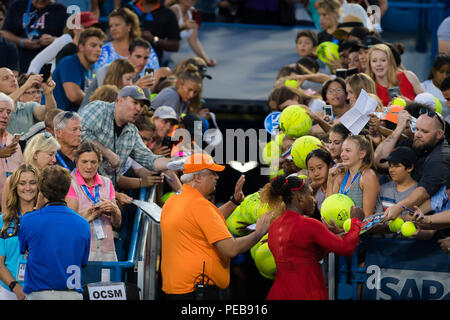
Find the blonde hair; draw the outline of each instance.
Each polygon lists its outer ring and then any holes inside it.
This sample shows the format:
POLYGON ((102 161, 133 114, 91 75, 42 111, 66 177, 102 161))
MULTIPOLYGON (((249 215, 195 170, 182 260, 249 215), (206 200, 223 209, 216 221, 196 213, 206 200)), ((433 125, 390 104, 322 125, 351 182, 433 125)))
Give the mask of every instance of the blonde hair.
POLYGON ((397 75, 397 67, 394 56, 391 50, 387 45, 383 44, 377 44, 369 49, 367 57, 368 57, 367 61, 366 72, 376 83, 376 77, 371 67, 371 56, 374 51, 380 51, 385 53, 387 57, 388 66, 387 75, 388 83, 388 87, 396 86, 398 84, 397 75))
POLYGON ((56 139, 52 135, 47 132, 38 134, 33 137, 26 146, 23 155, 23 163, 36 166, 34 157, 37 152, 44 152, 56 149, 60 149, 60 145, 56 139))
MULTIPOLYGON (((36 179, 36 185, 39 177, 38 171, 32 164, 22 164, 14 171, 9 179, 9 192, 7 198, 7 202, 4 216, 3 217, 3 227, 0 232, 3 233, 10 225, 14 219, 15 226, 14 227, 16 232, 19 224, 19 217, 18 213, 19 207, 19 198, 17 192, 17 186, 19 182, 22 173, 28 172, 32 172, 36 179)), ((34 204, 36 204, 38 193, 37 191, 34 200, 34 204)))
POLYGON ((107 84, 103 84, 103 85, 97 88, 91 96, 89 100, 91 102, 97 100, 105 101, 110 103, 115 102, 117 98, 119 93, 119 89, 114 85, 107 84))
POLYGON ((336 14, 338 19, 342 14, 342 11, 341 4, 339 0, 320 0, 315 3, 316 10, 320 8, 326 10, 327 12, 336 14))
POLYGON ((372 94, 376 95, 377 91, 376 84, 373 79, 368 76, 367 74, 363 73, 357 73, 345 79, 346 84, 348 84, 351 88, 356 98, 358 97, 362 89, 364 89, 368 94, 372 94))

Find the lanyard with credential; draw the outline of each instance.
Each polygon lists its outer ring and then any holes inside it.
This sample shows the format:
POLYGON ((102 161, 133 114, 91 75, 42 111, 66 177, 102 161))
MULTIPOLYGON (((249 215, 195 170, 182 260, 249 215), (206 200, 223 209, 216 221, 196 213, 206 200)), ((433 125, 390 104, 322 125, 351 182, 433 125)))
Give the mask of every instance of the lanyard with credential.
MULTIPOLYGON (((102 239, 106 238, 106 235, 103 228, 101 218, 97 218, 92 221, 93 223, 94 229, 97 239, 101 240, 102 239)), ((85 193, 91 201, 95 204, 99 202, 99 186, 98 183, 95 187, 94 192, 94 198, 92 195, 89 191, 87 187, 85 185, 81 185, 85 193)))
POLYGON ((348 179, 350 175, 350 171, 351 170, 347 171, 347 172, 341 185, 340 194, 342 194, 346 195, 353 184, 358 177, 359 175, 359 169, 353 178, 351 182, 351 183, 347 189, 345 189, 345 187, 347 183, 348 179))
POLYGON ((70 171, 71 171, 67 164, 66 163, 62 158, 59 153, 58 151, 56 154, 56 156, 60 164, 64 167, 70 171))
POLYGON ((95 187, 94 192, 94 196, 91 194, 86 186, 87 185, 82 185, 83 190, 90 200, 94 202, 94 204, 98 203, 100 199, 99 198, 99 187, 98 183, 95 187))

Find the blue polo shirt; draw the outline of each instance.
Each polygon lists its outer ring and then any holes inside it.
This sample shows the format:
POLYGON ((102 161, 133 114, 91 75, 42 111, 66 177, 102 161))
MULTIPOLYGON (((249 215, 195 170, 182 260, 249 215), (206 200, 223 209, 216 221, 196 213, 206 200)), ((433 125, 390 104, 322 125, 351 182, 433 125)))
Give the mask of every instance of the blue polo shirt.
POLYGON ((82 293, 81 282, 81 266, 85 266, 88 261, 90 246, 90 229, 88 221, 70 208, 61 204, 59 205, 49 205, 39 210, 28 213, 23 216, 18 237, 20 242, 20 253, 24 254, 28 248, 28 259, 25 272, 24 293, 28 294, 35 291, 52 290, 75 290, 82 293))
MULTIPOLYGON (((19 277, 19 266, 26 266, 26 259, 25 255, 20 254, 18 235, 14 231, 15 222, 11 222, 10 226, 0 236, 0 255, 4 257, 4 263, 6 267, 10 272, 14 279, 20 283, 23 287, 23 276, 21 273, 19 277)), ((4 217, 3 213, 0 217, 0 231, 3 227, 3 217, 4 217)), ((8 284, 3 283, 5 282, 0 281, 1 286, 8 290, 9 290, 8 284)), ((21 221, 21 216, 18 220, 21 221)))
POLYGON ((70 82, 77 84, 83 92, 89 87, 89 81, 92 80, 93 76, 92 70, 87 70, 81 63, 77 54, 64 57, 57 65, 53 72, 52 79, 55 81, 56 85, 53 91, 54 98, 57 103, 58 108, 67 111, 78 111, 79 105, 76 105, 69 101, 64 90, 63 83, 70 82))

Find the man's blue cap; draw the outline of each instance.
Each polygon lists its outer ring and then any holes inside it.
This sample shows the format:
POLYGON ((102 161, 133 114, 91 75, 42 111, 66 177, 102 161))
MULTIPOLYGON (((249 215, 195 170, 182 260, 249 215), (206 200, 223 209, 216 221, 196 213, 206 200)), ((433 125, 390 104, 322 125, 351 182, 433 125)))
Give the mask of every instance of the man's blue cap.
POLYGON ((129 85, 131 86, 126 86, 121 89, 119 93, 118 97, 131 97, 136 100, 144 102, 145 105, 149 106, 151 105, 150 101, 145 95, 143 89, 142 90, 139 86, 133 85, 129 85))

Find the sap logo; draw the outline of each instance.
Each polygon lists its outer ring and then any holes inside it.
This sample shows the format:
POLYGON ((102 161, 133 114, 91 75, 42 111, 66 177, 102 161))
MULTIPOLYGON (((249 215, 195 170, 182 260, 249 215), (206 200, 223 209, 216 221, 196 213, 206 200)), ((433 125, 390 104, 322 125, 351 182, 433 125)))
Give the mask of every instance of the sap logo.
POLYGON ((450 278, 449 273, 443 272, 416 271, 412 270, 382 269, 375 265, 371 265, 366 268, 368 276, 366 282, 366 288, 370 290, 375 290, 376 293, 375 300, 450 300, 450 278))

